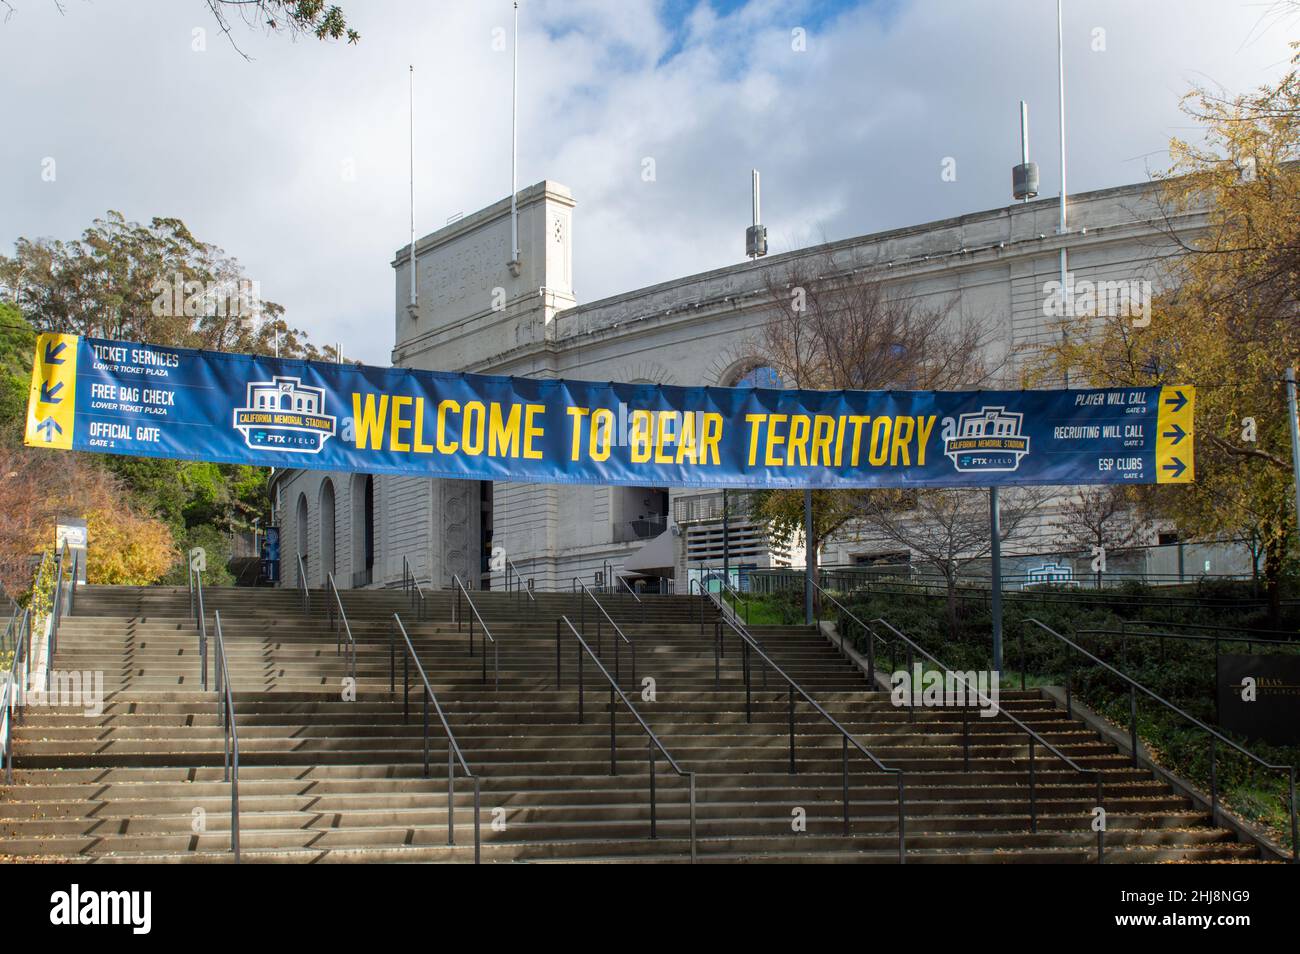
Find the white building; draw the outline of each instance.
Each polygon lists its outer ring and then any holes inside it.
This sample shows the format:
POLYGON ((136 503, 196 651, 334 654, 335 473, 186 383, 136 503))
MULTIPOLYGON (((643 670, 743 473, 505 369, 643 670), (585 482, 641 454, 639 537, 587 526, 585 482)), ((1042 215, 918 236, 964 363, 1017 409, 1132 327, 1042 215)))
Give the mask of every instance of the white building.
MULTIPOLYGON (((508 197, 415 242, 417 306, 408 308, 411 249, 396 252, 393 364, 402 367, 586 380, 724 386, 764 384, 745 342, 772 312, 768 281, 804 257, 886 283, 891 292, 937 305, 952 302, 955 314, 987 320, 995 330, 991 356, 1006 363, 1012 385, 1037 348, 1057 332, 1044 307, 1059 276, 1058 250, 1068 247, 1070 272, 1077 283, 1161 283, 1164 263, 1178 247, 1165 231, 1196 232, 1204 216, 1186 213, 1169 222, 1152 183, 1078 194, 1070 199, 1070 233, 1056 235, 1057 199, 1043 199, 749 261, 578 305, 571 257, 576 202, 567 188, 546 180, 518 193, 521 266, 511 269, 510 204, 508 197)), ((453 573, 477 585, 501 585, 505 558, 543 590, 631 564, 657 567, 669 561, 679 581, 688 563, 722 561, 721 493, 660 487, 591 487, 358 475, 291 470, 278 474, 275 484, 285 557, 285 583, 298 581, 293 551, 323 556, 307 563, 308 582, 316 587, 331 570, 342 586, 400 582, 404 556, 418 576, 446 586, 453 573)), ((755 526, 733 515, 729 535, 732 564, 803 565, 803 554, 787 545, 772 546, 755 526)), ((824 547, 824 562, 852 563, 865 546, 849 538, 824 547)))

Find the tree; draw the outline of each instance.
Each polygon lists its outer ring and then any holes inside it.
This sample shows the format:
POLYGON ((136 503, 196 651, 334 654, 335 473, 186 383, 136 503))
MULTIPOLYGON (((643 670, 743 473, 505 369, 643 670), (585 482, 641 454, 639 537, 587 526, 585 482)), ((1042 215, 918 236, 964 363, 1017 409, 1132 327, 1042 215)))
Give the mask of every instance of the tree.
POLYGON ((25 423, 32 355, 35 343, 35 331, 23 318, 17 308, 0 301, 0 446, 20 444, 25 423))
MULTIPOLYGON (((981 386, 991 380, 992 368, 985 360, 991 336, 986 322, 956 313, 950 300, 930 308, 900 290, 893 295, 880 281, 861 274, 831 253, 796 259, 782 271, 770 273, 765 290, 772 313, 744 348, 751 365, 770 367, 782 386, 813 389, 938 389, 981 386)), ((813 490, 813 540, 804 540, 812 566, 816 567, 818 547, 852 521, 904 499, 897 491, 813 490)), ((787 536, 804 532, 804 495, 802 491, 760 490, 750 496, 752 514, 774 534, 787 536)))
MULTIPOLYGON (((861 515, 873 531, 915 553, 918 561, 935 569, 945 582, 947 623, 953 637, 957 634, 957 587, 965 566, 988 557, 992 548, 989 514, 990 494, 984 490, 962 489, 928 489, 894 497, 870 493, 863 494, 861 515)), ((1037 513, 1051 492, 1047 488, 1017 487, 1000 491, 1000 541, 1005 542, 1016 537, 1037 513)))
POLYGON ((176 561, 179 555, 169 528, 159 520, 142 515, 130 508, 111 511, 91 510, 86 515, 88 536, 87 581, 91 583, 117 585, 147 585, 158 581, 176 561))
POLYGON ((54 547, 56 523, 61 514, 85 516, 89 541, 88 582, 145 584, 155 582, 178 557, 170 529, 161 521, 131 505, 121 481, 99 465, 92 455, 48 452, 24 447, 0 448, 0 586, 12 596, 28 588, 39 554, 54 547))
MULTIPOLYGON (((236 45, 231 28, 231 17, 239 17, 250 27, 261 26, 269 33, 283 33, 295 38, 302 36, 313 36, 320 41, 335 41, 345 38, 350 45, 360 41, 360 34, 349 25, 341 6, 319 0, 205 0, 208 9, 231 44, 245 59, 250 58, 236 45)), ((0 0, 0 5, 4 6, 6 21, 15 11, 14 0, 0 0)), ((65 12, 64 0, 53 0, 60 14, 65 12)))
POLYGON ((285 32, 292 36, 311 35, 320 41, 345 39, 351 44, 359 42, 360 34, 349 26, 341 7, 336 4, 328 4, 321 0, 206 0, 207 6, 223 31, 234 45, 230 28, 229 13, 241 16, 250 27, 260 22, 269 32, 285 32))
MULTIPOLYGON (((1133 500, 1126 487, 1117 485, 1099 485, 1081 488, 1078 494, 1063 506, 1056 524, 1059 544, 1068 549, 1089 552, 1096 558, 1099 549, 1103 558, 1114 556, 1137 543, 1143 536, 1144 530, 1142 523, 1137 519, 1133 500)), ((1102 584, 1102 569, 1096 571, 1097 588, 1102 584)))
POLYGON ((39 330, 154 343, 160 345, 265 354, 274 354, 278 335, 280 356, 319 359, 323 355, 283 319, 283 306, 260 297, 260 285, 246 275, 240 263, 217 246, 198 240, 179 218, 155 217, 148 226, 129 221, 112 209, 72 241, 18 238, 13 257, 0 256, 0 282, 12 301, 39 330))
MULTIPOLYGON (((5 304, 0 322, 0 444, 21 442, 34 340, 32 328, 101 337, 146 341, 162 345, 265 354, 279 352, 280 356, 329 360, 334 349, 317 350, 302 333, 286 325, 281 305, 262 299, 257 283, 248 278, 238 261, 217 247, 196 238, 180 219, 159 217, 142 226, 111 210, 74 241, 18 239, 13 257, 0 257, 0 287, 14 304, 5 304), (32 321, 28 326, 13 305, 20 307, 32 321)), ((164 459, 89 455, 99 466, 123 479, 122 491, 136 511, 160 517, 180 541, 189 529, 208 525, 223 534, 246 528, 265 510, 267 469, 164 459)))
POLYGON ((1197 88, 1184 100, 1184 109, 1205 127, 1204 145, 1172 140, 1173 166, 1163 178, 1163 201, 1170 221, 1178 213, 1204 211, 1207 225, 1195 240, 1186 241, 1171 225, 1166 230, 1180 251, 1171 275, 1175 285, 1153 301, 1150 324, 1115 317, 1099 321, 1086 337, 1075 335, 1050 351, 1050 366, 1071 368, 1095 386, 1196 385, 1196 483, 1150 488, 1142 493, 1153 510, 1173 520, 1185 535, 1256 534, 1264 555, 1264 572, 1274 621, 1280 611, 1280 582, 1295 529, 1288 413, 1283 382, 1284 370, 1300 361, 1300 117, 1300 74, 1294 69, 1273 86, 1230 100, 1197 88))

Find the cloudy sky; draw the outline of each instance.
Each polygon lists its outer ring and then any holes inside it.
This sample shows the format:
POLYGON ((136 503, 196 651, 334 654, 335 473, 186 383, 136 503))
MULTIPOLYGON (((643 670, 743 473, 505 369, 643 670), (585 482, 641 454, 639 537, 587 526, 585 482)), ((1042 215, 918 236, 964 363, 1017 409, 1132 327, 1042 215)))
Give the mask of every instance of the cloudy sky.
MULTIPOLYGON (((575 193, 575 283, 580 302, 742 260, 752 166, 763 171, 764 217, 774 251, 1008 204, 1011 165, 1018 161, 1018 100, 1030 101, 1034 158, 1042 163, 1044 196, 1057 193, 1055 2, 1036 0, 521 0, 520 184, 557 179, 575 193), (956 182, 940 178, 946 158, 955 160, 956 182), (655 159, 655 181, 641 178, 644 158, 655 159)), ((239 258, 263 291, 321 343, 342 339, 347 356, 388 363, 394 293, 390 261, 408 231, 408 63, 416 66, 416 229, 421 235, 509 194, 510 0, 339 0, 363 39, 355 46, 273 36, 235 21, 234 34, 247 60, 220 34, 203 0, 62 0, 7 0, 12 11, 0 27, 4 128, 0 135, 0 247, 7 253, 18 236, 72 238, 109 208, 143 222, 156 215, 179 216, 200 236, 239 258), (55 181, 41 179, 45 159, 55 159, 55 181)), ((1240 92, 1278 77, 1289 61, 1288 41, 1300 37, 1300 17, 1279 14, 1273 0, 1066 0, 1065 36, 1071 192, 1139 181, 1165 166, 1170 135, 1196 135, 1178 100, 1194 82, 1240 92)))

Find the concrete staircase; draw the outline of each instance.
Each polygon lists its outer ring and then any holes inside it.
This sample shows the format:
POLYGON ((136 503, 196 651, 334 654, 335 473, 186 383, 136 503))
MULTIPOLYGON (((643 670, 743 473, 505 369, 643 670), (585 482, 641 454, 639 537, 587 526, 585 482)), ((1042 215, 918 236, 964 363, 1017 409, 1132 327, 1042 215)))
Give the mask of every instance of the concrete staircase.
MULTIPOLYGON (((481 636, 470 656, 467 631, 452 624, 453 594, 428 591, 422 621, 399 590, 357 590, 341 594, 357 646, 355 702, 343 697, 348 669, 324 620, 325 593, 314 591, 306 615, 295 590, 209 589, 205 593, 207 611, 222 613, 241 747, 240 820, 244 861, 470 861, 473 855, 471 786, 461 777, 449 802, 446 741, 435 719, 430 732, 430 778, 424 778, 420 695, 412 690, 410 718, 403 719, 400 651, 394 692, 389 691, 391 614, 399 613, 466 758, 482 782, 483 861, 689 861, 687 785, 657 760, 658 838, 649 840, 647 738, 620 703, 615 710, 617 774, 610 775, 609 685, 586 664, 585 724, 577 724, 575 640, 561 639, 564 689, 556 689, 556 618, 579 618, 580 597, 570 594, 474 594, 499 649, 499 689, 490 664, 484 684, 481 636), (455 824, 455 846, 446 844, 449 809, 455 824)), ((57 668, 104 671, 105 706, 97 716, 67 707, 30 708, 17 729, 15 783, 0 790, 0 855, 54 861, 229 861, 230 785, 222 780, 223 741, 216 692, 201 690, 197 637, 185 589, 84 587, 62 627, 57 668)), ((737 641, 726 640, 716 690, 713 627, 689 597, 651 596, 644 608, 614 596, 601 600, 637 647, 636 681, 627 654, 619 659, 623 688, 675 759, 696 776, 698 860, 710 862, 896 862, 898 852, 896 783, 857 755, 849 762, 850 835, 842 834, 841 737, 802 700, 795 705, 796 774, 789 774, 787 688, 772 675, 765 690, 755 666, 752 722, 747 722, 737 641), (653 680, 654 701, 642 698, 647 677, 653 680)), ((1025 737, 1006 720, 971 718, 971 761, 964 767, 961 712, 949 709, 899 710, 811 627, 753 627, 766 651, 883 762, 906 772, 907 862, 1087 862, 1095 860, 1093 785, 1038 752, 1038 832, 1028 831, 1028 752, 1025 737)), ((1106 862, 1245 860, 1258 855, 1173 792, 1036 693, 1002 692, 1002 704, 1085 768, 1105 770, 1106 862)), ((601 656, 613 671, 612 636, 603 622, 601 656)), ((586 601, 587 634, 595 649, 594 608, 586 601)))

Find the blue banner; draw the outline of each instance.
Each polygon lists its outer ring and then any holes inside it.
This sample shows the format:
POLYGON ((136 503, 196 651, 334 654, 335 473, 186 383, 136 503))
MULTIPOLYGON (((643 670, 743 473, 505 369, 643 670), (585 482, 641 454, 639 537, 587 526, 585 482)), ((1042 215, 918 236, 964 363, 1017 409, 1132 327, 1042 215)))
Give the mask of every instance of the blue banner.
POLYGON ((282 467, 504 481, 698 487, 923 487, 1040 484, 1186 483, 1194 478, 1192 387, 1035 391, 822 391, 641 385, 508 377, 317 363, 43 333, 36 347, 25 439, 29 446, 282 467))

